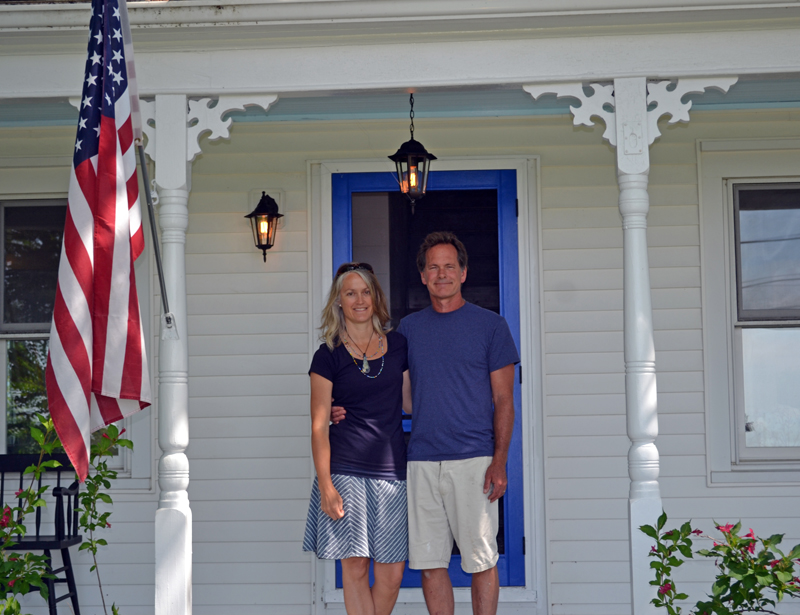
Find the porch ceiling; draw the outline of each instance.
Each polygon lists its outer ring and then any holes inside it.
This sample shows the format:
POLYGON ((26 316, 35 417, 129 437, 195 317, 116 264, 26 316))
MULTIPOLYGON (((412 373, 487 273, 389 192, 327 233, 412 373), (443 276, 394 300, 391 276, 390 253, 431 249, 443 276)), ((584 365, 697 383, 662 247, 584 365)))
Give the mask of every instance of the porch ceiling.
MULTIPOLYGON (((293 96, 281 98, 266 112, 253 106, 244 112, 235 112, 230 115, 237 122, 407 119, 408 115, 408 97, 405 91, 398 90, 390 92, 353 92, 322 96, 293 96)), ((420 89, 415 93, 415 114, 418 119, 432 118, 491 117, 566 114, 574 100, 557 100, 552 95, 535 101, 521 89, 462 89, 432 90, 420 89)), ((761 79, 743 78, 726 94, 711 89, 703 95, 690 95, 695 110, 714 110, 800 107, 800 76, 793 75, 780 78, 761 79)), ((77 111, 64 99, 0 99, 0 127, 71 125, 77 123, 77 111)))

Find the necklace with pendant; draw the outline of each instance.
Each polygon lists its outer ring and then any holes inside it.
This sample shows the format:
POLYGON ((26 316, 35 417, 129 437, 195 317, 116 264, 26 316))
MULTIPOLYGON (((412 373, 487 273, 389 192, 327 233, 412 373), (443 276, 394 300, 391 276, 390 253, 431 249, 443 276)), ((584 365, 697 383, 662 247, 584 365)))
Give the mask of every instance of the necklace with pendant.
MULTIPOLYGON (((362 355, 362 363, 360 367, 358 366, 358 362, 352 352, 349 344, 346 339, 344 341, 346 348, 354 361, 360 372, 368 377, 374 378, 382 372, 383 366, 383 359, 380 372, 375 376, 367 376, 370 372, 370 367, 367 355, 355 342, 347 331, 347 336, 353 344, 362 355)), ((373 358, 383 351, 383 337, 379 335, 378 346, 378 350, 369 358, 373 358)), ((367 344, 366 349, 368 350, 371 340, 374 335, 374 329, 373 329, 367 344)))

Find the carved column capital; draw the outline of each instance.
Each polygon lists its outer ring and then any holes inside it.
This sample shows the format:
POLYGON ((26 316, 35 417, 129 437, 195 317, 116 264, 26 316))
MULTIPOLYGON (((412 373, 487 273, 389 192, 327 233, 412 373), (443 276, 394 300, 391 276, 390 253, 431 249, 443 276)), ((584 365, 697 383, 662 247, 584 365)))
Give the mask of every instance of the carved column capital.
MULTIPOLYGON (((257 106, 266 111, 278 98, 276 94, 252 95, 225 95, 216 99, 206 98, 188 101, 187 118, 187 127, 186 160, 190 163, 202 152, 199 141, 204 134, 211 132, 210 140, 227 139, 230 135, 231 118, 223 119, 226 114, 235 110, 242 110, 250 106, 257 106)), ((147 138, 145 153, 156 162, 156 142, 157 134, 155 101, 140 101, 143 131, 147 138)))
MULTIPOLYGON (((619 79, 612 84, 589 83, 585 85, 579 82, 526 85, 522 87, 535 99, 547 94, 554 94, 558 98, 576 98, 581 105, 570 107, 574 125, 594 126, 596 117, 600 119, 606 127, 602 137, 617 148, 616 83, 619 79)), ((739 79, 735 75, 709 78, 692 78, 647 82, 647 145, 651 145, 660 134, 656 124, 663 115, 670 115, 669 123, 688 122, 692 101, 682 102, 684 96, 691 93, 703 93, 706 89, 713 88, 726 92, 739 79)))

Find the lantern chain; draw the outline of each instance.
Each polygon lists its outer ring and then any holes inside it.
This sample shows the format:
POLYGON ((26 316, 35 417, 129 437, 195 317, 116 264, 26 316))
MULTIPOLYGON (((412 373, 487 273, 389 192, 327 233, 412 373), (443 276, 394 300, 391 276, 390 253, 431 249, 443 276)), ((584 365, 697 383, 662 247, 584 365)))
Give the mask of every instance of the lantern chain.
POLYGON ((409 116, 411 121, 410 126, 410 130, 411 140, 414 141, 414 96, 412 92, 410 95, 410 112, 409 116))

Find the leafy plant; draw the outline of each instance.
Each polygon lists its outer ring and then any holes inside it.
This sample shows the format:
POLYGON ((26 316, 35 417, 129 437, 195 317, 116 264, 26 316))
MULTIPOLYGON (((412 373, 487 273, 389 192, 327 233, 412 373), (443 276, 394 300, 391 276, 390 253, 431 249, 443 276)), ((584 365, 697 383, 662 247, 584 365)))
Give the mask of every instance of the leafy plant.
POLYGON ((0 515, 0 594, 3 598, 0 604, 0 613, 7 615, 19 615, 21 608, 16 596, 28 594, 34 588, 47 600, 48 594, 45 578, 52 575, 47 574, 47 559, 44 554, 38 555, 28 552, 21 554, 13 551, 14 545, 18 543, 19 538, 26 535, 27 529, 24 522, 26 517, 45 505, 43 496, 49 487, 34 488, 45 469, 61 466, 60 462, 53 460, 44 460, 44 456, 52 454, 60 445, 51 419, 38 415, 39 426, 30 428, 31 437, 40 447, 39 463, 27 467, 23 474, 31 476, 31 485, 16 492, 17 506, 5 504, 0 515))
MULTIPOLYGON (((98 547, 108 545, 105 539, 95 537, 96 531, 112 527, 109 521, 111 510, 101 511, 102 504, 113 505, 113 500, 106 492, 111 486, 111 481, 117 479, 117 471, 109 469, 107 460, 115 454, 119 447, 133 449, 133 442, 121 437, 126 430, 121 431, 112 423, 101 433, 101 437, 94 439, 90 454, 90 471, 85 482, 85 487, 79 496, 79 527, 88 534, 88 540, 84 540, 78 550, 90 550, 93 562, 90 571, 96 572, 104 613, 108 614, 97 559, 98 547)), ((116 605, 112 604, 112 612, 116 615, 118 611, 116 605)))
MULTIPOLYGON (((47 469, 61 466, 58 461, 44 459, 61 447, 51 418, 37 414, 38 426, 30 427, 30 440, 38 445, 39 458, 38 463, 27 468, 24 475, 31 475, 30 486, 15 493, 18 500, 17 506, 5 505, 0 512, 0 615, 21 615, 21 606, 16 596, 28 594, 32 589, 40 591, 44 599, 49 598, 45 580, 48 576, 45 555, 38 555, 28 552, 21 554, 11 551, 15 543, 27 532, 24 522, 25 518, 45 504, 44 496, 49 487, 34 488, 40 477, 47 469)), ((104 504, 112 505, 112 499, 106 492, 111 486, 111 481, 117 478, 117 471, 108 468, 108 459, 114 456, 120 447, 133 449, 132 441, 121 438, 125 430, 120 431, 116 426, 112 425, 93 435, 90 456, 90 472, 85 482, 84 490, 79 495, 79 526, 88 536, 78 549, 91 551, 93 562, 90 570, 96 573, 104 610, 107 614, 97 560, 98 547, 108 545, 105 539, 95 537, 96 531, 110 527, 110 510, 100 511, 104 504)), ((112 615, 119 615, 119 608, 112 604, 112 615)))
MULTIPOLYGON (((699 600, 689 612, 698 615, 735 615, 747 613, 776 613, 773 609, 785 596, 800 597, 800 580, 795 576, 794 567, 800 556, 800 545, 795 546, 787 555, 778 548, 784 534, 775 534, 766 539, 756 536, 752 530, 740 537, 741 523, 720 525, 714 522, 722 538, 703 537, 713 540, 713 548, 696 550, 695 554, 714 559, 718 572, 706 600, 699 600)), ((671 572, 693 556, 691 535, 702 536, 702 530, 692 528, 689 521, 677 529, 662 531, 667 521, 667 513, 662 513, 655 526, 645 525, 639 529, 656 541, 649 555, 656 560, 649 565, 655 572, 655 579, 649 583, 658 587, 658 595, 651 602, 658 607, 666 608, 670 615, 681 615, 683 609, 674 602, 688 599, 687 594, 678 592, 671 572)))

